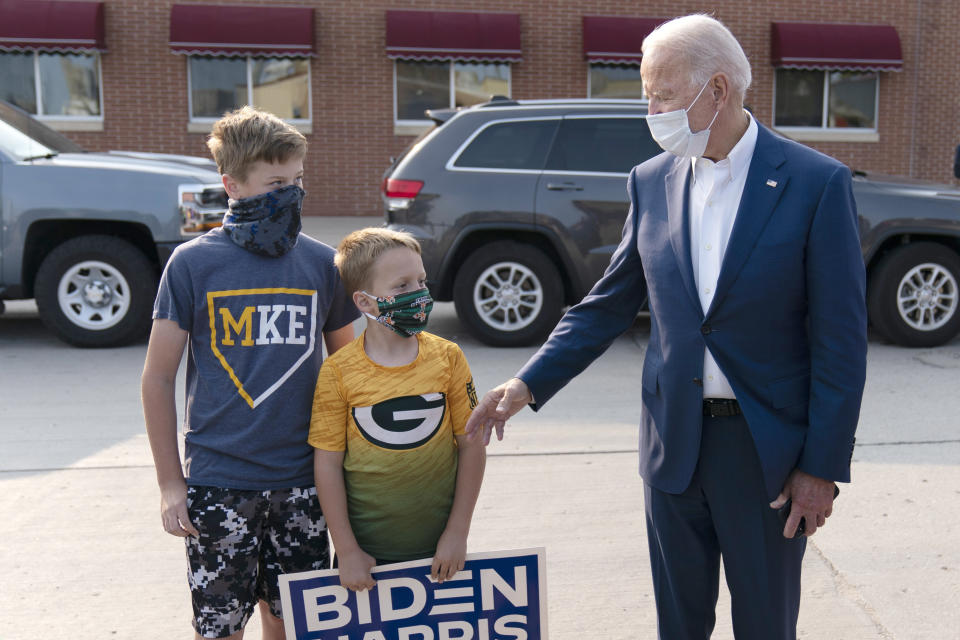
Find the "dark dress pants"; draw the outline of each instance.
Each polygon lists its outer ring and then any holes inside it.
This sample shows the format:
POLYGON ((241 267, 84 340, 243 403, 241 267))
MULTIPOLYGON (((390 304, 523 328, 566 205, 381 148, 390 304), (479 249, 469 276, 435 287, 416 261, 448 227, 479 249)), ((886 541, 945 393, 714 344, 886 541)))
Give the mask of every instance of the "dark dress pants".
POLYGON ((708 638, 714 628, 721 556, 732 601, 732 619, 736 640, 795 640, 800 596, 800 573, 806 538, 787 540, 782 534, 783 527, 766 494, 758 456, 745 420, 741 417, 704 417, 699 461, 691 483, 683 494, 667 494, 645 484, 645 513, 658 619, 658 635, 661 640, 702 640, 708 638))

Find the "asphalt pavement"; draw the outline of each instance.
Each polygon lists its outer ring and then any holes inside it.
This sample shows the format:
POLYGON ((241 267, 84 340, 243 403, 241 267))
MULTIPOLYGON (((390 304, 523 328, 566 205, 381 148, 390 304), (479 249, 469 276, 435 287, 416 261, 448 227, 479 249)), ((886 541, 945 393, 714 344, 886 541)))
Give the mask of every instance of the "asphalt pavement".
MULTIPOLYGON (((139 402, 139 380, 146 344, 106 350, 80 350, 61 343, 40 324, 32 302, 16 302, 0 318, 0 584, 0 640, 191 637, 183 542, 164 533, 159 521, 159 498, 139 402)), ((871 339, 867 383, 850 485, 843 485, 832 518, 807 544, 798 636, 826 640, 919 639, 960 639, 960 343, 960 338, 936 349, 906 350, 871 339)), ((550 637, 555 640, 656 638, 656 625, 643 516, 642 484, 637 474, 638 377, 649 334, 649 321, 642 317, 604 355, 537 414, 524 410, 509 424, 505 440, 490 444, 486 475, 469 541, 470 551, 546 547, 550 637)), ((536 349, 498 349, 484 346, 465 332, 449 303, 439 303, 431 317, 431 331, 460 343, 468 357, 480 394, 512 375, 536 349)), ((381 222, 381 218, 316 218, 305 221, 305 231, 334 245, 347 230, 381 222)), ((722 586, 714 639, 733 639, 727 590, 722 586)), ((246 637, 260 638, 256 615, 246 637)))

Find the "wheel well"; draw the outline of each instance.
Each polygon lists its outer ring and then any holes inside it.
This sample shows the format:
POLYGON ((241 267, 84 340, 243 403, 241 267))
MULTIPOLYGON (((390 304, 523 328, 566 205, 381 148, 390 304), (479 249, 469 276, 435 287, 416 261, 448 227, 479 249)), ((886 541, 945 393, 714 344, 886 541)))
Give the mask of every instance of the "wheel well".
POLYGON ((523 244, 529 244, 541 250, 556 266, 560 274, 564 289, 564 299, 567 304, 573 303, 574 294, 573 287, 568 269, 553 244, 542 234, 536 232, 508 229, 473 231, 458 245, 453 255, 449 260, 436 297, 440 300, 453 300, 453 284, 457 270, 471 253, 490 243, 507 240, 523 244))
POLYGON ((24 247, 22 279, 25 297, 34 297, 34 282, 38 269, 48 254, 64 242, 76 237, 88 235, 107 235, 120 238, 135 246, 145 255, 159 275, 160 263, 153 237, 146 226, 134 223, 91 220, 74 220, 44 220, 33 223, 28 230, 24 247))
POLYGON ((870 258, 866 266, 868 279, 873 271, 891 251, 905 245, 921 242, 930 242, 942 245, 960 255, 960 238, 955 238, 939 235, 930 235, 914 233, 905 233, 886 238, 877 249, 870 258))

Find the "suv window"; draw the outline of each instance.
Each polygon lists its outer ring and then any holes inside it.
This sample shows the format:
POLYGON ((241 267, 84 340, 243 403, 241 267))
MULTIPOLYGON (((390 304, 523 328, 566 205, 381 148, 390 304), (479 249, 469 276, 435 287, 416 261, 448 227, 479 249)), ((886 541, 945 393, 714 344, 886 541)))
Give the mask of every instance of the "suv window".
POLYGON ((617 118, 605 117, 601 118, 564 118, 546 166, 547 171, 603 172, 627 174, 636 165, 660 153, 661 149, 652 138, 644 118, 636 117, 617 118))
POLYGON ((463 151, 455 161, 454 166, 460 168, 482 168, 539 170, 543 168, 545 159, 559 119, 496 122, 482 129, 463 151))

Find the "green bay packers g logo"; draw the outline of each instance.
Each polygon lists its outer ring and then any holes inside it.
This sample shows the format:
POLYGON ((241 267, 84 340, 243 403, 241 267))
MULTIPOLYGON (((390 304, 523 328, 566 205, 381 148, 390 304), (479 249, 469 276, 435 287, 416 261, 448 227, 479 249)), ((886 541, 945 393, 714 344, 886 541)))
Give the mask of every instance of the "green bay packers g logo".
POLYGON ((352 413, 355 423, 363 437, 373 444, 383 448, 397 450, 414 449, 429 441, 438 430, 443 422, 446 406, 445 394, 441 393, 431 393, 422 395, 398 397, 390 399, 371 406, 353 408, 352 413))

